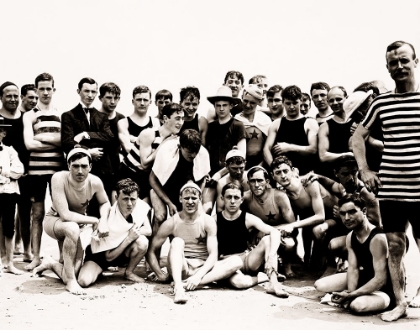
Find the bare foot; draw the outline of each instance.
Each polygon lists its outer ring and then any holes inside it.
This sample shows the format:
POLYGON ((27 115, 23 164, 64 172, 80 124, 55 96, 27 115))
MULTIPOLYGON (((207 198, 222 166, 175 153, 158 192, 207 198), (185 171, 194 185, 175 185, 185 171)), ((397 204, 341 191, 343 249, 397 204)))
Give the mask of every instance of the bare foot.
POLYGON ((185 304, 188 300, 185 290, 182 286, 181 288, 174 289, 174 303, 179 304, 185 304))
POLYGON ((386 322, 390 322, 398 320, 400 318, 407 316, 407 310, 406 312, 407 307, 405 304, 404 305, 400 305, 396 306, 393 310, 382 314, 381 317, 382 320, 386 322))
POLYGON ((266 288, 266 292, 270 294, 273 294, 280 298, 288 298, 289 296, 289 295, 285 290, 284 292, 283 286, 279 283, 274 283, 276 284, 270 283, 269 283, 266 288))
POLYGON ((13 264, 10 264, 4 268, 4 272, 7 273, 11 273, 15 275, 22 275, 24 272, 16 268, 15 268, 13 264))
POLYGON ((257 279, 259 284, 262 283, 268 282, 269 280, 268 276, 264 273, 260 272, 257 275, 257 279))
POLYGON ((66 284, 66 289, 71 293, 75 295, 81 295, 86 294, 84 288, 83 290, 75 279, 73 280, 68 281, 67 286, 66 284))
POLYGON ((145 281, 144 279, 140 277, 133 273, 129 273, 125 272, 125 278, 133 282, 138 283, 144 283, 145 281))
POLYGON ((32 262, 33 258, 33 255, 29 252, 24 252, 23 257, 23 262, 32 262))
POLYGON ((289 263, 285 263, 284 266, 284 271, 287 278, 294 278, 296 276, 291 267, 291 264, 289 263))
POLYGON ((43 271, 47 270, 51 270, 54 262, 55 262, 52 258, 48 257, 44 257, 44 259, 42 263, 38 266, 33 269, 32 274, 33 277, 37 277, 41 275, 43 271))
POLYGON ((23 251, 22 246, 16 246, 13 252, 14 255, 19 255, 23 254, 23 251))
POLYGON ((420 288, 419 288, 416 295, 411 301, 409 304, 409 307, 416 308, 420 308, 420 288))
POLYGON ((41 264, 41 259, 38 257, 34 257, 31 263, 30 264, 25 266, 24 269, 28 271, 32 271, 35 268, 41 264))

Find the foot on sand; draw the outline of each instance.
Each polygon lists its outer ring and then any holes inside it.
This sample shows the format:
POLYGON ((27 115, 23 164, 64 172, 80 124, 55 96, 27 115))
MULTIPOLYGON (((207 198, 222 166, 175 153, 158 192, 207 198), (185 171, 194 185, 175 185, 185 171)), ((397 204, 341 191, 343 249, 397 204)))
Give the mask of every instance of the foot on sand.
POLYGON ((188 300, 185 290, 181 286, 181 288, 174 289, 174 303, 179 304, 185 304, 188 300))
POLYGON ((279 283, 274 284, 270 283, 269 283, 266 288, 266 292, 270 294, 273 294, 280 298, 288 298, 289 296, 289 295, 285 290, 284 292, 283 286, 279 283))
POLYGON ((85 290, 81 288, 77 281, 74 279, 67 282, 66 289, 71 293, 75 295, 82 295, 86 294, 85 290))
POLYGON ((4 272, 7 273, 11 273, 17 275, 22 275, 24 272, 20 270, 13 266, 15 265, 12 264, 10 264, 4 268, 4 272))
POLYGON ((136 283, 145 283, 145 280, 142 278, 133 273, 128 273, 126 271, 124 275, 126 279, 136 283))
POLYGON ((56 262, 50 257, 45 257, 40 265, 39 265, 33 269, 32 274, 33 277, 39 277, 42 273, 43 271, 47 270, 51 270, 54 262, 56 262))
POLYGON ((420 288, 419 288, 416 295, 411 301, 409 304, 409 307, 416 308, 420 308, 420 288))
POLYGON ((41 259, 38 257, 34 257, 31 263, 30 264, 25 266, 24 268, 25 270, 30 271, 34 270, 34 268, 35 268, 41 264, 41 259))
POLYGON ((32 262, 33 259, 33 255, 30 253, 23 253, 23 262, 32 262))
POLYGON ((390 322, 398 320, 400 318, 406 317, 407 315, 407 310, 406 312, 407 307, 405 304, 403 305, 399 305, 392 310, 381 315, 381 319, 386 322, 390 322))

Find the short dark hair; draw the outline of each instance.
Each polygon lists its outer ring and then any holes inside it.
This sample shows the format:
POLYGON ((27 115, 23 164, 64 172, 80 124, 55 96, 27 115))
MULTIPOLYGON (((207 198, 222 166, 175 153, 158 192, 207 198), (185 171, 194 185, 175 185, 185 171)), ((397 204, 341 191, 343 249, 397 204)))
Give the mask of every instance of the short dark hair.
POLYGON ((230 77, 235 75, 237 78, 238 79, 240 80, 242 85, 244 84, 244 77, 242 73, 238 71, 231 71, 227 72, 227 73, 225 77, 224 81, 225 85, 227 81, 230 77))
POLYGON ((194 86, 189 86, 182 88, 180 92, 180 103, 188 96, 190 95, 198 98, 199 101, 200 99, 200 93, 198 88, 194 86))
POLYGON ((222 197, 223 195, 224 197, 226 190, 231 189, 235 189, 240 190, 241 196, 245 195, 244 194, 244 190, 242 186, 242 185, 237 184, 234 182, 230 182, 223 186, 221 193, 222 197))
POLYGON ((10 86, 15 86, 17 88, 19 87, 15 84, 9 81, 7 81, 3 83, 0 87, 0 97, 4 96, 3 95, 3 93, 4 89, 10 86))
POLYGON ((269 175, 268 173, 263 167, 259 166, 254 166, 249 169, 247 173, 247 179, 249 180, 256 172, 261 171, 262 171, 266 180, 269 179, 269 175))
POLYGON ((96 84, 97 86, 97 82, 94 79, 89 77, 84 77, 86 78, 82 78, 79 82, 78 85, 78 89, 81 90, 83 86, 83 84, 87 83, 88 84, 96 84))
POLYGON ((112 82, 106 82, 101 85, 99 89, 99 97, 102 98, 107 92, 117 95, 115 96, 120 96, 121 92, 121 90, 118 85, 112 82))
POLYGON ((37 89, 36 88, 34 84, 26 84, 21 87, 21 95, 26 96, 29 90, 30 92, 31 90, 36 92, 37 89))
POLYGON ((267 97, 274 97, 275 94, 281 92, 282 92, 283 88, 281 85, 275 85, 271 87, 270 87, 267 92, 267 97))
POLYGON ((250 77, 249 84, 255 84, 259 82, 263 79, 267 79, 268 78, 264 75, 256 75, 251 78, 250 77))
POLYGON ((167 104, 163 107, 162 112, 162 116, 166 116, 169 118, 176 112, 183 111, 183 108, 177 103, 173 103, 167 104))
POLYGON ((155 95, 155 101, 156 101, 163 98, 164 99, 170 99, 171 101, 173 100, 173 96, 171 92, 169 90, 163 89, 161 90, 159 90, 155 95))
POLYGON ((412 49, 413 53, 413 59, 416 59, 416 54, 415 49, 413 45, 407 42, 403 41, 399 40, 401 41, 396 41, 387 46, 386 53, 390 52, 399 48, 405 45, 407 45, 412 49))
POLYGON ((282 95, 283 101, 286 99, 294 101, 303 99, 302 98, 302 94, 301 90, 298 86, 294 85, 290 85, 292 86, 288 86, 282 91, 282 95))
POLYGON ((52 75, 44 72, 44 73, 39 74, 35 79, 35 87, 38 88, 38 86, 39 82, 44 81, 51 81, 52 83, 52 87, 54 87, 54 80, 52 75))
POLYGON ((136 94, 145 93, 149 93, 150 98, 152 97, 151 95, 151 91, 147 86, 143 85, 139 85, 134 88, 132 94, 133 100, 136 94))
POLYGON ((330 89, 330 86, 325 82, 316 82, 312 84, 310 90, 310 94, 312 94, 312 91, 316 89, 325 90, 327 90, 327 93, 330 89))
POLYGON ((311 96, 307 93, 302 93, 302 101, 309 100, 309 103, 311 103, 311 96))
POLYGON ((342 156, 337 159, 333 162, 333 166, 336 171, 341 170, 339 169, 345 166, 354 166, 358 167, 357 161, 356 160, 354 156, 350 156, 342 156))
POLYGON ((375 97, 379 95, 380 93, 380 92, 377 86, 372 82, 364 82, 355 88, 353 92, 360 91, 365 92, 369 92, 367 91, 372 90, 375 97))
POLYGON ((343 93, 345 98, 346 96, 347 98, 347 94, 348 96, 346 89, 342 86, 334 86, 330 88, 330 91, 335 88, 340 89, 343 93))
POLYGON ((226 161, 226 166, 227 166, 233 163, 238 164, 245 163, 246 161, 243 157, 239 156, 234 156, 232 157, 227 160, 226 161))
POLYGON ((115 189, 118 196, 121 192, 126 195, 129 195, 134 192, 138 192, 136 193, 139 194, 140 189, 136 182, 135 182, 129 178, 125 178, 127 179, 123 179, 117 182, 115 189))
POLYGON ((366 207, 365 202, 360 198, 359 194, 347 194, 338 200, 338 206, 340 207, 345 204, 350 202, 354 203, 354 205, 358 207, 362 210, 366 207))
POLYGON ((201 139, 200 135, 196 130, 192 129, 185 129, 180 135, 179 142, 181 147, 187 149, 192 152, 194 153, 199 151, 201 147, 201 139))
POLYGON ((293 165, 291 161, 285 156, 277 156, 273 161, 270 166, 270 169, 273 173, 274 169, 275 169, 282 164, 286 164, 287 165, 291 168, 293 168, 293 165))

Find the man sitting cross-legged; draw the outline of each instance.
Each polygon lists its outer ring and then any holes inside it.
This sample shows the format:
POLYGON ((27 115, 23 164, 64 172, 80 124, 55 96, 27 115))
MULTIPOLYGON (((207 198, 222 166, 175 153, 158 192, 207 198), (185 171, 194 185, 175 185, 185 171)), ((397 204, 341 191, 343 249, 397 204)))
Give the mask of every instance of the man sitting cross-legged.
POLYGON ((331 302, 347 307, 352 311, 356 313, 379 312, 387 308, 390 304, 393 293, 392 284, 390 280, 388 266, 388 245, 386 237, 380 229, 369 222, 366 216, 366 208, 359 196, 348 194, 339 200, 339 213, 342 221, 347 228, 353 230, 346 236, 346 243, 348 251, 348 259, 349 265, 347 274, 344 273, 328 276, 316 281, 314 285, 317 290, 325 292, 332 292, 331 302))
POLYGON ((52 270, 66 285, 66 289, 71 293, 79 295, 84 293, 84 291, 77 282, 76 278, 82 264, 83 252, 82 243, 80 237, 82 231, 90 229, 87 225, 98 225, 98 237, 107 236, 108 233, 105 225, 110 209, 110 205, 103 185, 100 179, 96 176, 89 173, 92 166, 92 157, 87 149, 79 148, 75 148, 70 151, 67 156, 67 160, 69 171, 61 171, 54 174, 52 178, 52 207, 45 217, 43 224, 44 231, 52 238, 63 243, 63 256, 64 264, 59 263, 46 258, 39 267, 34 268, 33 273, 35 275, 39 274, 48 269, 52 270), (100 219, 86 214, 90 202, 96 196, 99 207, 100 219))
POLYGON ((202 194, 201 188, 190 180, 180 190, 179 200, 182 204, 182 210, 178 213, 176 213, 162 224, 153 239, 147 255, 149 264, 156 275, 158 281, 166 281, 169 276, 161 270, 158 259, 161 247, 169 236, 173 236, 168 256, 168 270, 173 279, 174 283, 174 303, 186 303, 188 299, 184 290, 193 290, 199 285, 203 278, 213 267, 217 260, 217 239, 216 234, 217 228, 214 219, 200 210, 200 206, 202 194))
POLYGON ((92 238, 91 245, 87 247, 85 260, 79 274, 78 281, 82 287, 86 287, 94 283, 102 272, 111 266, 126 266, 125 274, 125 278, 138 284, 145 281, 134 273, 134 269, 147 252, 148 244, 148 240, 146 236, 150 236, 152 231, 149 219, 150 213, 150 208, 147 203, 139 199, 139 187, 135 182, 130 179, 125 179, 118 182, 116 186, 116 202, 112 207, 107 220, 109 235, 101 238, 92 238))

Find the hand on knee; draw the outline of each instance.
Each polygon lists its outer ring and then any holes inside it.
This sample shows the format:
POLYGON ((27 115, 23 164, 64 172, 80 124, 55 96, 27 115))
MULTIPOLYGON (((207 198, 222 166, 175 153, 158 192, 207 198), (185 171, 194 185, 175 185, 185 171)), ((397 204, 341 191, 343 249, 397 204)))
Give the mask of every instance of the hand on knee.
POLYGON ((149 245, 149 241, 148 240, 144 235, 140 235, 138 239, 135 242, 136 247, 138 251, 138 252, 142 252, 146 253, 149 245))

